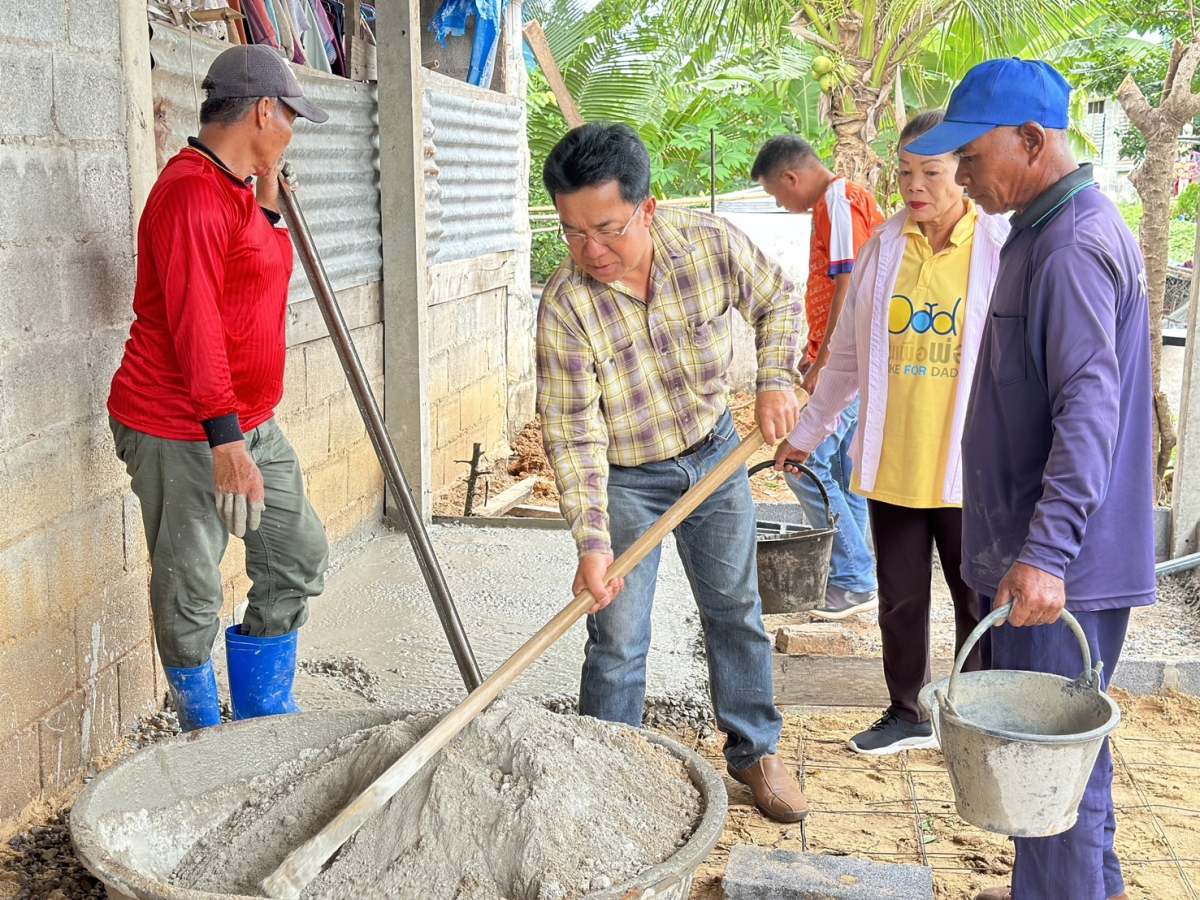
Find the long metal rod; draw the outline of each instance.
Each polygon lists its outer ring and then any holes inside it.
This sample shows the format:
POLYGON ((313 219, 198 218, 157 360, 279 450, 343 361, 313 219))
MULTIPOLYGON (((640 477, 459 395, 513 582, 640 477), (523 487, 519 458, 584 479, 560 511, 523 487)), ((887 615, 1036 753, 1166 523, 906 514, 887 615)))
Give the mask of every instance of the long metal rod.
POLYGON ((1158 563, 1155 568, 1156 578, 1174 574, 1195 568, 1200 565, 1200 553, 1195 553, 1158 563))
POLYGON ((483 680, 421 516, 415 502, 346 324, 301 208, 290 187, 293 172, 286 162, 281 177, 281 208, 336 350, 391 492, 401 509, 408 535, 467 691, 474 691, 483 680))

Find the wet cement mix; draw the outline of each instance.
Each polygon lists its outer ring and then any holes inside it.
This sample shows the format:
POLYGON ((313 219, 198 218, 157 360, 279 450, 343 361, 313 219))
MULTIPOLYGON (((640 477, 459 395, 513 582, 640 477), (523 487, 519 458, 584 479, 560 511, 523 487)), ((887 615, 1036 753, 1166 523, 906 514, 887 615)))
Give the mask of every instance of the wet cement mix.
MULTIPOLYGON (((577 717, 559 716, 529 702, 503 698, 478 717, 352 838, 302 895, 306 898, 389 898, 418 900, 575 900, 590 891, 616 886, 673 855, 692 833, 702 814, 701 800, 682 761, 629 728, 577 717)), ((438 720, 433 715, 422 715, 351 734, 326 750, 311 752, 251 781, 242 803, 223 823, 203 837, 181 861, 170 880, 178 886, 221 893, 258 894, 257 883, 371 783, 438 720)))

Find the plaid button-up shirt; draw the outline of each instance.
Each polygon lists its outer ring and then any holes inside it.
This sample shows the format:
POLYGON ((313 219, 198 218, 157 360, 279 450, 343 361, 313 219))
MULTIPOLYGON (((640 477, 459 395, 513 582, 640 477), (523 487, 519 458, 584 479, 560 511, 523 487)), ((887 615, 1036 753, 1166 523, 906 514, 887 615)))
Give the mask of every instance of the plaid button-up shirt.
POLYGON ((735 306, 755 329, 758 367, 757 390, 794 390, 797 355, 797 324, 800 306, 794 286, 781 269, 726 220, 705 213, 659 207, 651 224, 654 257, 647 303, 619 284, 607 285, 593 279, 568 258, 553 275, 542 294, 537 333, 537 388, 544 443, 555 473, 563 511, 581 554, 611 553, 607 507, 608 465, 631 466, 672 458, 708 435, 726 409, 730 386, 727 375, 732 358, 731 313, 735 306))

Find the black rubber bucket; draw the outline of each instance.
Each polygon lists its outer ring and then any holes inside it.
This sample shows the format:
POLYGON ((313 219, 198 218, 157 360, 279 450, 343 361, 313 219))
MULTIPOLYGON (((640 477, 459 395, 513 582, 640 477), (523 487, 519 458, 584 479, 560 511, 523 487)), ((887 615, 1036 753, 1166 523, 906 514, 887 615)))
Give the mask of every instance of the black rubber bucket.
MULTIPOLYGON (((819 528, 761 521, 757 523, 757 557, 758 579, 764 614, 782 614, 803 612, 823 606, 830 565, 833 537, 837 530, 837 518, 832 514, 826 490, 818 477, 807 466, 796 466, 803 477, 810 478, 818 487, 825 504, 825 527, 819 528)), ((773 466, 773 461, 765 461, 752 467, 748 474, 753 475, 773 466)))

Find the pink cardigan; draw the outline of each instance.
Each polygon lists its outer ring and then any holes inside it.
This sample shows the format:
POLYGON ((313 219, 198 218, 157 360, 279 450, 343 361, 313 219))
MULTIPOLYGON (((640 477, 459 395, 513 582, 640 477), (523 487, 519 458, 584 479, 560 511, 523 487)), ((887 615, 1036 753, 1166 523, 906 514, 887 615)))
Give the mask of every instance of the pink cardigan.
MULTIPOLYGON (((908 238, 902 234, 908 211, 902 210, 887 221, 861 251, 853 272, 848 296, 832 337, 829 361, 820 374, 817 388, 787 441, 798 449, 810 453, 837 427, 840 414, 861 390, 859 426, 850 450, 863 490, 874 490, 882 448, 888 385, 888 309, 908 238)), ((1000 251, 1011 229, 1006 218, 978 212, 970 263, 966 316, 956 402, 943 493, 943 503, 961 504, 961 435, 981 337, 998 269, 1000 251)))

